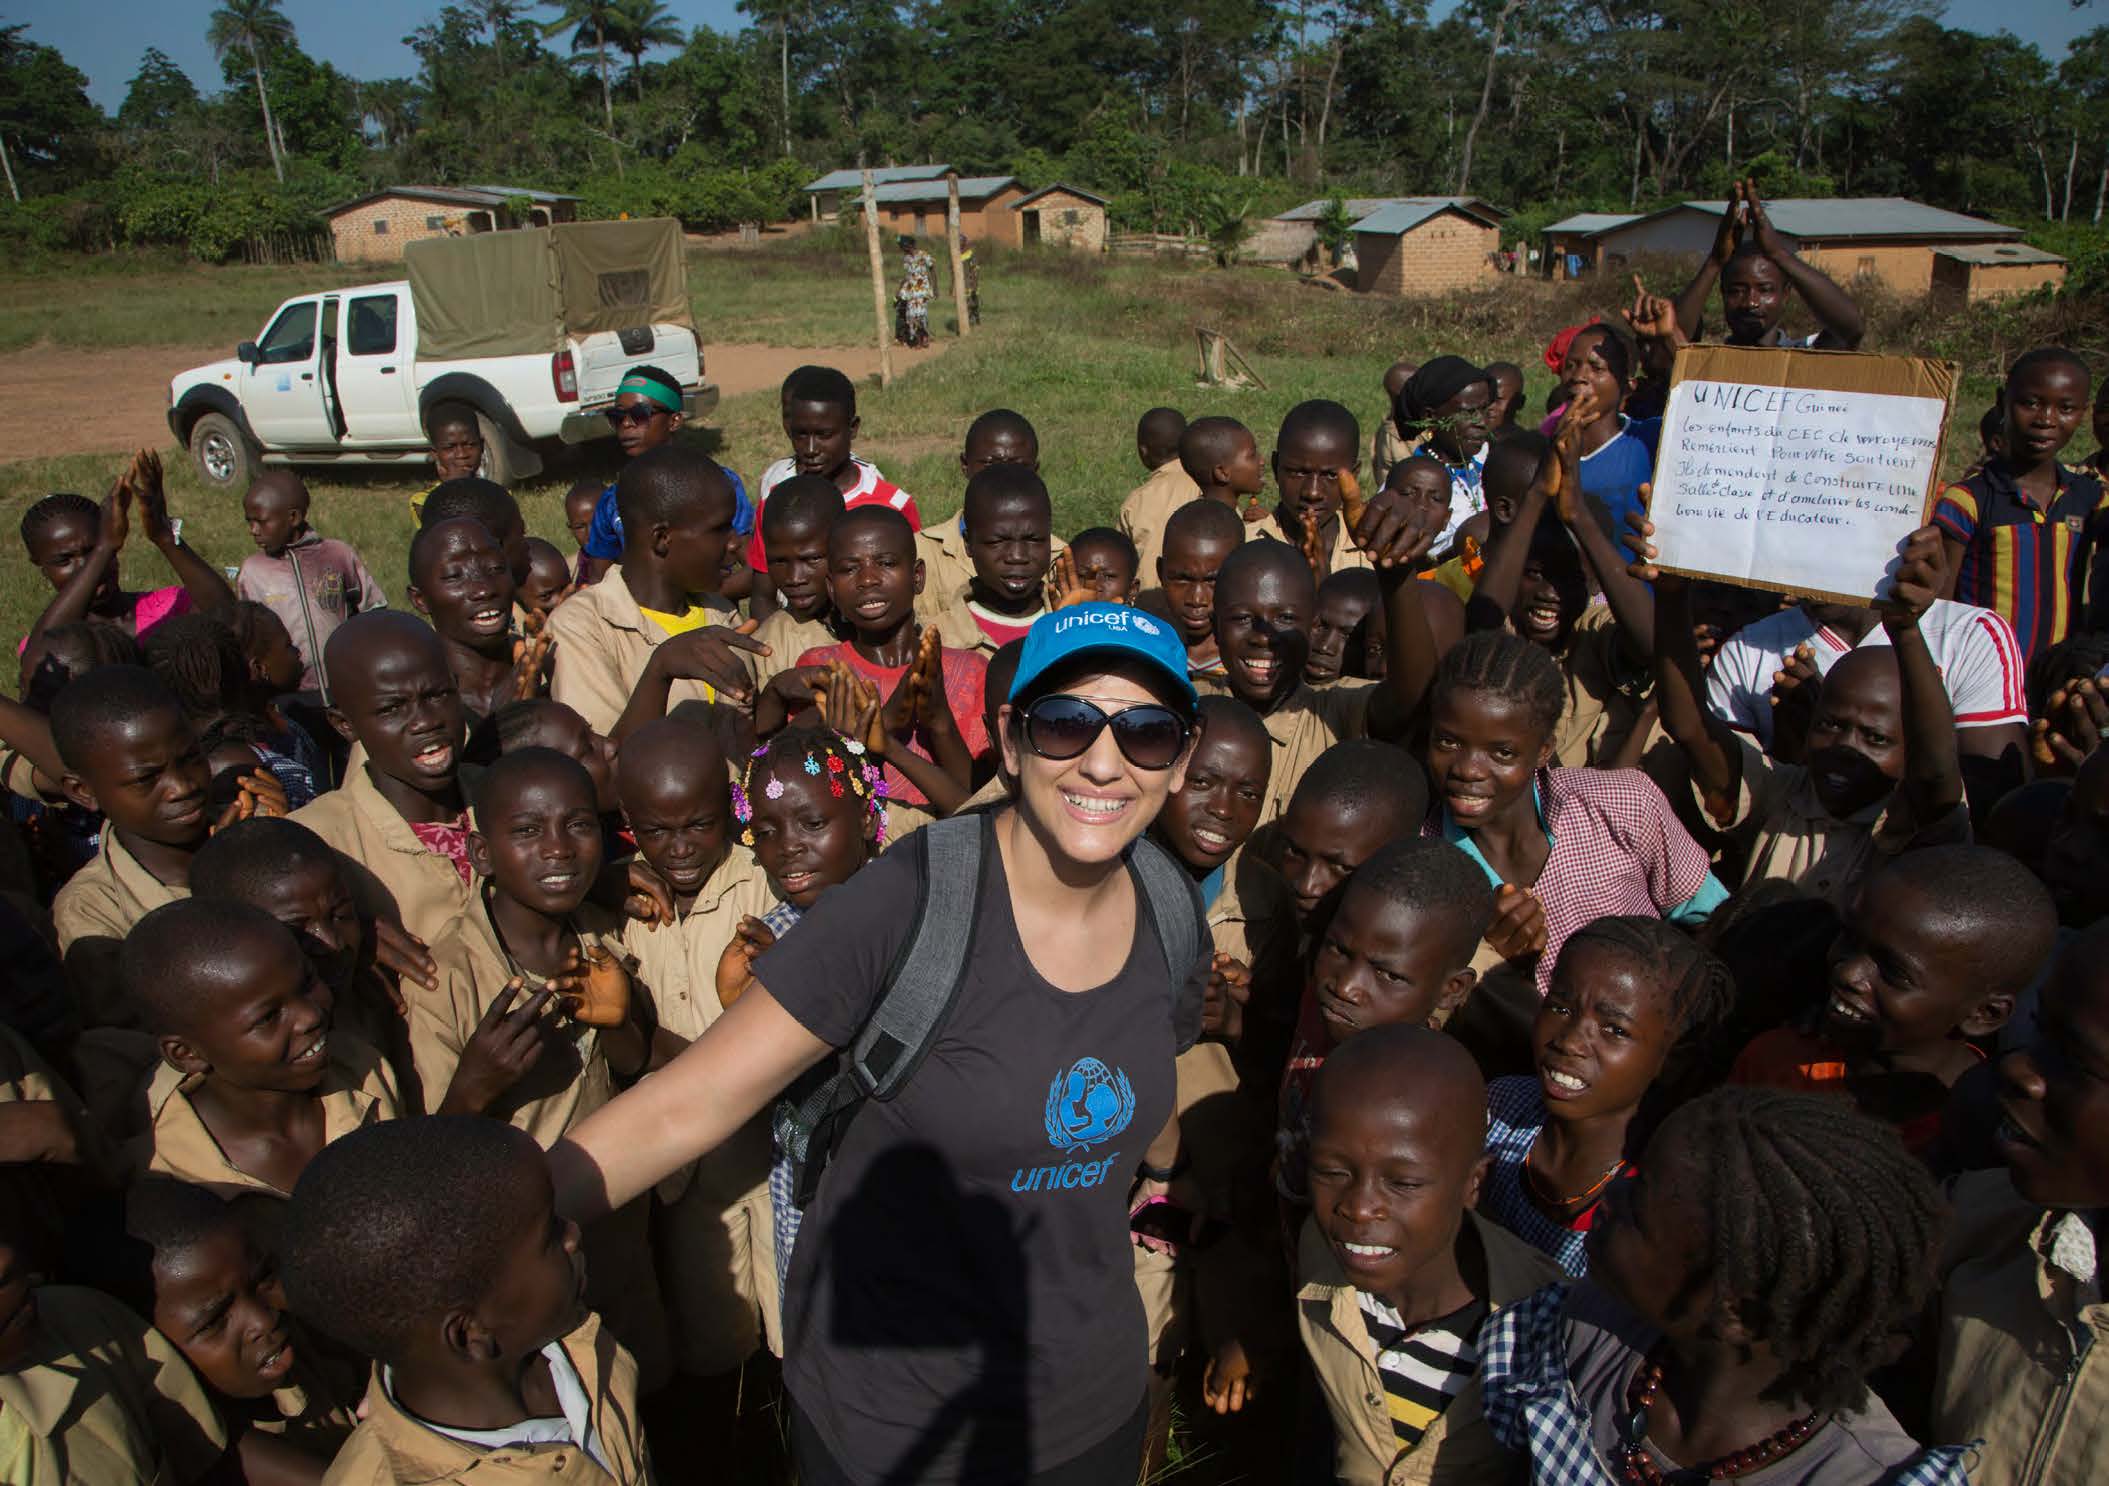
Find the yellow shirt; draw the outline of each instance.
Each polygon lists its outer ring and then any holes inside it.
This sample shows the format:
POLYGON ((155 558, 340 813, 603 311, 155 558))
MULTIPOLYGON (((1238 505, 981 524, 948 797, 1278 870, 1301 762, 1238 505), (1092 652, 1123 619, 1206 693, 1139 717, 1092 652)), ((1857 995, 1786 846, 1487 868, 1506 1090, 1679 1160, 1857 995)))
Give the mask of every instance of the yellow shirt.
POLYGON ((60 889, 52 904, 53 920, 69 983, 91 1026, 134 1026, 138 1020, 119 983, 117 959, 123 940, 133 926, 153 909, 189 896, 188 890, 163 884, 120 843, 114 829, 106 829, 99 852, 60 889))

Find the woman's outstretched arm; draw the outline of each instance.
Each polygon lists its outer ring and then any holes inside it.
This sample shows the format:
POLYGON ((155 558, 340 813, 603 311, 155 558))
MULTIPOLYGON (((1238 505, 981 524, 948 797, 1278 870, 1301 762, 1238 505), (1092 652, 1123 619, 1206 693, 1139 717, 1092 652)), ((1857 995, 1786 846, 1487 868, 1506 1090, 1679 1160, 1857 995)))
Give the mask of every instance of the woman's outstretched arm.
POLYGON ((592 1114, 550 1150, 559 1212, 582 1223, 619 1207, 732 1136, 797 1077, 835 1051, 785 1011, 763 985, 756 983, 713 1025, 667 1065, 592 1114))

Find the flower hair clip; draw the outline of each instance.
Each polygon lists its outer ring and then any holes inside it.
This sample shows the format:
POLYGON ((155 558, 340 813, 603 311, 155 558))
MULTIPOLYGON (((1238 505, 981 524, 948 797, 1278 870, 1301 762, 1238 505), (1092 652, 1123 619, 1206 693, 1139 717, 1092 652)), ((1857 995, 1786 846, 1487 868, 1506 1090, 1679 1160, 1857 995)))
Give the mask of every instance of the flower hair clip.
POLYGON ((781 798, 785 792, 785 785, 781 779, 771 777, 765 787, 764 792, 766 798, 773 801, 781 798))
POLYGON ((808 753, 804 759, 802 766, 805 773, 810 776, 819 776, 822 772, 822 767, 815 755, 808 753))

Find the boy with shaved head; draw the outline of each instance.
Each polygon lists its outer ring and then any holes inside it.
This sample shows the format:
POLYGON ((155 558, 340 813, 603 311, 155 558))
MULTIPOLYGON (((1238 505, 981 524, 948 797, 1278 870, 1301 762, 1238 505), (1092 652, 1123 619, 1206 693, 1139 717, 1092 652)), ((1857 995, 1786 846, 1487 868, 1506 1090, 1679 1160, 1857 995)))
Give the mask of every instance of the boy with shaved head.
MULTIPOLYGON (((953 606, 976 575, 967 537, 968 518, 964 505, 956 517, 936 520, 916 531, 916 554, 925 566, 926 580, 923 592, 917 596, 917 619, 932 622, 953 606)), ((994 409, 980 415, 969 425, 958 462, 969 487, 979 475, 1000 465, 1010 465, 1037 473, 1039 461, 1037 434, 1029 420, 1011 409, 994 409)), ((1060 538, 1052 538, 1054 551, 1062 550, 1060 538)))
MULTIPOLYGON (((748 848, 736 842, 726 762, 709 730, 683 716, 649 723, 628 738, 617 760, 617 787, 627 821, 645 859, 669 885, 675 907, 671 922, 631 922, 624 927, 623 947, 637 959, 639 984, 649 989, 659 1029, 654 1061, 672 1057, 711 1026, 723 1011, 715 985, 720 959, 746 919, 760 918, 777 905, 767 877, 748 848)), ((779 1291, 767 1181, 771 1155, 768 1120, 760 1116, 717 1150, 657 1184, 654 1227, 671 1308, 676 1366, 695 1378, 719 1377, 735 1370, 766 1341, 773 1353, 782 1350, 779 1291)))
POLYGON ((1146 480, 1124 499, 1117 518, 1118 528, 1134 542, 1141 557, 1141 573, 1146 584, 1152 582, 1152 557, 1161 544, 1162 527, 1173 511, 1202 494, 1199 486, 1181 463, 1180 444, 1187 427, 1185 417, 1171 408, 1158 408, 1145 414, 1137 430, 1137 451, 1152 471, 1146 480))
POLYGON ((1336 1048, 1315 1080, 1310 1107, 1309 1185, 1312 1210, 1299 1242, 1296 1320, 1334 1424, 1336 1479, 1352 1486, 1372 1486, 1403 1479, 1505 1480, 1509 1468, 1482 1415, 1478 1374, 1480 1332, 1488 1316, 1560 1277, 1550 1259, 1474 1211, 1485 1169, 1485 1085, 1470 1055, 1456 1040, 1424 1027, 1393 1025, 1371 1029, 1336 1048))
POLYGON ((551 697, 578 712, 596 732, 620 739, 627 731, 685 700, 744 702, 752 693, 750 656, 762 648, 732 629, 737 617, 716 593, 733 530, 736 503, 732 484, 717 463, 686 445, 666 445, 638 455, 624 469, 616 485, 624 538, 621 561, 599 581, 559 607, 548 624, 555 643, 551 697))
POLYGON ((334 688, 329 720, 342 737, 357 745, 344 782, 294 815, 341 854, 365 912, 400 926, 426 943, 471 900, 466 845, 466 803, 458 773, 467 724, 444 644, 431 628, 407 612, 384 610, 358 616, 334 633, 325 653, 334 688))
POLYGON ((324 646, 335 629, 354 614, 386 606, 385 594, 350 544, 321 536, 308 524, 309 494, 300 478, 289 469, 273 469, 257 477, 243 498, 243 516, 258 550, 243 560, 234 583, 237 599, 262 603, 281 619, 302 662, 301 690, 327 688, 321 665, 324 646))
POLYGON ((190 899, 160 907, 143 919, 126 942, 121 961, 124 982, 161 1054, 147 1093, 150 1124, 139 1155, 145 1168, 210 1188, 226 1198, 256 1192, 286 1198, 309 1160, 329 1142, 365 1124, 398 1117, 394 1080, 379 1053, 356 1038, 333 1030, 332 999, 290 931, 261 909, 225 900, 190 899))

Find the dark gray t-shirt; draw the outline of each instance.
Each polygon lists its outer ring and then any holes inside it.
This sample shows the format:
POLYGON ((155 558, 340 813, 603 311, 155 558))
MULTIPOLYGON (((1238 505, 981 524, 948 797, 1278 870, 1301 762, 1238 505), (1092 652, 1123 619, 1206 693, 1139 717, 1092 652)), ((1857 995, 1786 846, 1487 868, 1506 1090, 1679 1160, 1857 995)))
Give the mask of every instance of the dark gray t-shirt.
MULTIPOLYGON (((1059 991, 1035 972, 1020 943, 1000 856, 987 831, 977 917, 961 993, 928 1056, 892 1102, 867 1102, 835 1152, 798 1235, 785 1295, 786 1384, 836 1460, 859 1481, 1008 1482, 1073 1458, 1119 1429, 1142 1402, 1147 1344, 1127 1228, 1127 1198, 1135 1167, 1174 1109, 1174 1058, 1196 1038, 1207 959, 1173 978, 1138 885, 1139 923, 1131 954, 1114 979, 1088 992, 1059 991)), ((915 916, 917 857, 897 847, 824 896, 791 934, 757 960, 756 978, 794 1018, 826 1043, 844 1047, 866 1021, 915 916)))

